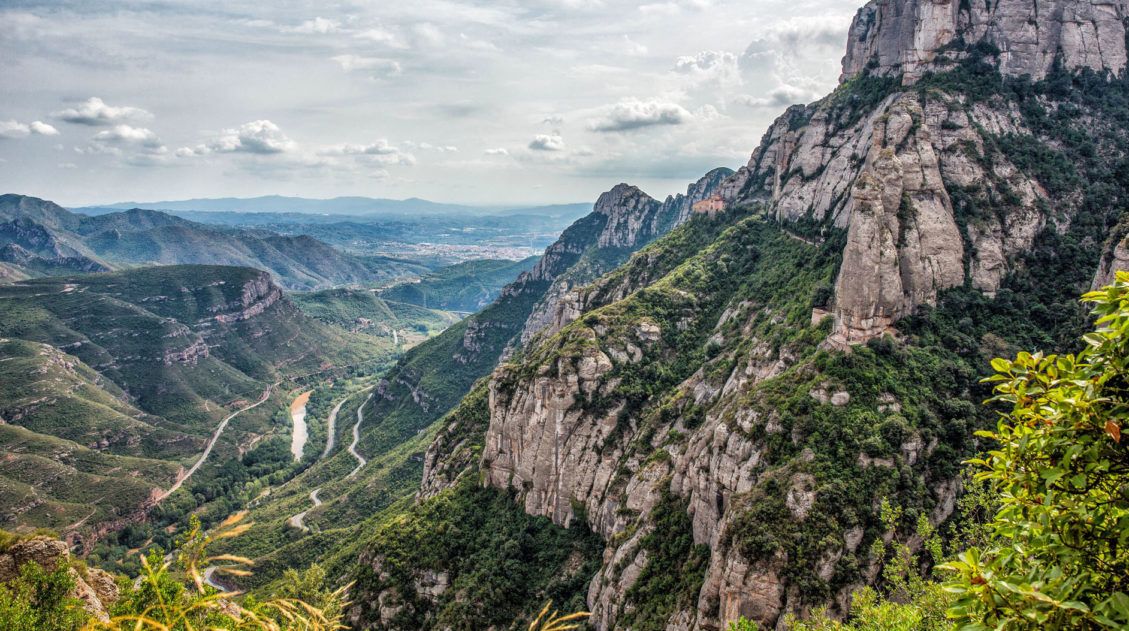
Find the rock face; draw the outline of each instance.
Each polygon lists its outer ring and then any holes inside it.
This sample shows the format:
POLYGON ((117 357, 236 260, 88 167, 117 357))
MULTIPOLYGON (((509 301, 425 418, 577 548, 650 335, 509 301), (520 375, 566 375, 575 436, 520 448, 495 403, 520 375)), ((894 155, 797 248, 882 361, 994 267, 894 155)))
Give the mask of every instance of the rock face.
POLYGON ((763 204, 769 214, 786 225, 810 217, 848 232, 832 308, 836 323, 832 342, 839 345, 865 342, 888 331, 893 323, 920 305, 934 303, 939 291, 964 283, 966 274, 975 288, 992 295, 1011 268, 1013 257, 1029 248, 1048 220, 1044 209, 1055 205, 1042 185, 1018 169, 1005 155, 991 149, 997 136, 1030 136, 1013 104, 1001 101, 967 107, 963 95, 932 91, 927 95, 895 90, 870 110, 854 111, 837 106, 835 97, 807 106, 795 106, 773 124, 747 165, 721 185, 722 194, 732 201, 763 204), (966 223, 967 239, 962 238, 950 190, 972 191, 1006 210, 966 223))
POLYGON ((244 283, 238 300, 228 304, 211 307, 211 311, 216 312, 215 320, 224 323, 232 323, 248 320, 261 314, 283 297, 282 290, 274 284, 269 275, 265 273, 261 273, 251 280, 244 283))
MULTIPOLYGON (((796 562, 777 549, 751 551, 734 542, 733 528, 749 524, 750 506, 776 499, 775 526, 815 530, 822 489, 800 419, 847 409, 901 428, 902 401, 891 392, 869 395, 820 379, 801 389, 804 412, 757 407, 758 385, 777 377, 802 379, 801 349, 757 333, 760 327, 786 321, 767 298, 726 301, 714 329, 702 324, 698 287, 672 287, 671 275, 645 273, 649 249, 633 258, 626 271, 599 278, 542 275, 556 284, 526 323, 522 363, 499 366, 489 381, 489 419, 478 464, 483 483, 510 491, 526 512, 569 525, 580 511, 606 543, 602 567, 589 585, 588 602, 596 629, 617 628, 633 588, 649 564, 644 542, 656 529, 647 517, 668 492, 685 504, 694 543, 709 550, 700 592, 669 619, 665 628, 716 631, 743 615, 768 628, 812 605, 792 577, 796 562), (698 358, 678 386, 642 397, 635 365, 666 368, 683 358, 666 343, 686 331, 705 331, 711 347, 727 349, 725 341, 742 340, 724 365, 698 358), (638 290, 649 286, 664 298, 646 297, 681 319, 651 322, 638 290), (626 298, 629 328, 609 314, 626 298), (626 383, 645 404, 624 394, 626 383)), ((601 198, 605 208, 624 207, 639 215, 685 220, 686 202, 717 193, 729 204, 756 207, 789 236, 810 246, 844 243, 830 305, 820 304, 811 322, 830 312, 835 323, 824 345, 841 350, 885 334, 918 307, 936 303, 940 292, 963 285, 993 296, 1043 232, 1067 232, 1080 196, 1044 185, 1051 175, 1018 166, 1000 146, 1011 141, 1047 145, 1024 124, 1025 112, 1004 97, 974 99, 957 88, 925 87, 922 76, 987 50, 1004 75, 1046 77, 1057 55, 1067 69, 1126 71, 1126 2, 1086 1, 874 0, 860 11, 852 28, 840 91, 813 105, 792 107, 772 125, 746 166, 722 177, 708 176, 689 190, 676 213, 625 184, 601 198), (868 79, 877 95, 849 81, 865 72, 901 80, 868 79)), ((960 483, 928 469, 939 440, 912 426, 883 450, 851 449, 842 463, 863 475, 910 474, 923 483, 928 517, 937 524, 951 517, 960 483)), ((882 560, 867 558, 867 543, 896 536, 849 523, 824 541, 809 570, 829 588, 821 603, 843 614, 853 589, 877 578, 882 560), (850 581, 834 582, 840 561, 857 564, 850 581)), ((468 450, 445 462, 442 455, 468 434, 452 423, 429 452, 423 496, 433 495, 468 469, 468 450)), ((1112 240, 1093 280, 1098 286, 1129 263, 1124 234, 1112 240)), ((607 221, 615 233, 599 237, 612 248, 632 241, 623 235, 644 233, 645 219, 607 221)), ((706 275, 707 263, 697 259, 696 271, 706 275)), ((1049 96, 1039 106, 1057 107, 1049 96)))
POLYGON ((1036 79, 1044 78, 1059 55, 1066 69, 1090 68, 1120 74, 1126 67, 1125 19, 1129 16, 1129 5, 1123 0, 1002 0, 984 2, 977 0, 877 0, 860 9, 849 32, 848 49, 843 62, 843 82, 855 77, 868 69, 879 74, 901 74, 906 84, 913 83, 927 71, 945 68, 960 58, 959 41, 969 46, 984 42, 998 49, 998 65, 1002 74, 1013 76, 1028 75, 1036 79))
POLYGON ((75 585, 71 596, 82 601, 87 611, 98 620, 109 622, 107 608, 118 599, 118 588, 112 575, 100 569, 87 568, 81 573, 69 565, 70 555, 67 544, 62 541, 42 536, 36 536, 13 543, 9 548, 0 554, 0 584, 10 581, 18 576, 24 564, 35 563, 46 569, 53 570, 62 566, 66 567, 75 585))
MULTIPOLYGON (((635 250, 687 221, 691 217, 694 204, 715 194, 733 171, 727 168, 719 168, 711 171, 689 186, 686 193, 668 197, 663 203, 658 202, 636 187, 620 184, 601 196, 594 207, 595 212, 608 218, 597 240, 599 247, 626 250, 635 250)), ((535 307, 522 329, 520 344, 527 347, 538 335, 552 335, 577 318, 585 307, 586 296, 581 293, 580 288, 610 270, 610 266, 598 264, 578 267, 549 277, 543 271, 538 278, 555 281, 535 307)))

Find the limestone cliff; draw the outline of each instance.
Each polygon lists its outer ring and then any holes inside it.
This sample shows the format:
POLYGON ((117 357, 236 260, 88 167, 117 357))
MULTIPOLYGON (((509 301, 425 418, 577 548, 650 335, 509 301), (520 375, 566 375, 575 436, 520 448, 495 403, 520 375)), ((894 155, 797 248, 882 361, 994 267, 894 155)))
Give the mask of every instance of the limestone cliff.
MULTIPOLYGON (((877 581, 885 560, 871 551, 875 541, 913 541, 912 528, 882 530, 879 502, 889 496, 939 525, 955 512, 960 459, 973 449, 969 429, 988 418, 973 402, 986 351, 1016 332, 1008 328, 1016 314, 1040 334, 1016 342, 1042 344, 1080 312, 1074 305, 1081 286, 1101 282, 1129 261, 1119 221, 1126 212, 1129 109, 1118 105, 1129 93, 1125 72, 1125 2, 971 2, 874 0, 855 17, 839 90, 815 104, 792 107, 772 125, 744 168, 690 189, 720 193, 730 210, 718 220, 727 229, 710 233, 707 217, 648 247, 610 275, 556 284, 527 321, 519 360, 499 367, 475 396, 487 396, 488 420, 451 418, 428 454, 422 498, 432 497, 472 470, 488 485, 509 491, 525 511, 569 526, 579 515, 606 543, 600 570, 590 583, 587 600, 595 627, 718 630, 743 615, 770 629, 787 615, 823 605, 842 615, 855 588, 877 581), (662 573, 690 576, 677 596, 644 601, 662 573), (928 304, 947 311, 922 331, 905 325, 905 316, 928 314, 928 304), (672 549, 679 536, 693 540, 687 558, 664 558, 672 549), (670 531, 672 513, 686 518, 685 532, 670 531)), ((641 215, 658 212, 657 202, 622 184, 606 198, 641 215)), ((608 223, 631 231, 645 225, 634 220, 608 223)))
MULTIPOLYGON (((734 172, 727 168, 718 168, 711 171, 687 188, 687 193, 670 196, 661 204, 636 187, 621 184, 600 196, 594 208, 595 212, 608 218, 597 239, 598 247, 604 250, 603 256, 584 261, 552 277, 553 284, 534 308, 521 331, 520 346, 528 346, 535 337, 554 334, 577 317, 585 307, 580 288, 622 263, 626 254, 639 248, 687 221, 691 217, 694 204, 716 193, 719 187, 734 172), (609 250, 615 253, 611 256, 607 255, 609 250)), ((550 279, 543 273, 542 278, 550 279)))
POLYGON ((948 69, 961 59, 963 48, 983 43, 997 50, 999 72, 1011 76, 1045 77, 1058 58, 1067 69, 1087 68, 1119 74, 1126 66, 1125 20, 1129 17, 1129 4, 1122 0, 1000 0, 985 2, 970 0, 879 0, 868 4, 860 10, 850 30, 842 77, 844 82, 865 72, 901 75, 906 84, 914 82, 926 72, 948 69))

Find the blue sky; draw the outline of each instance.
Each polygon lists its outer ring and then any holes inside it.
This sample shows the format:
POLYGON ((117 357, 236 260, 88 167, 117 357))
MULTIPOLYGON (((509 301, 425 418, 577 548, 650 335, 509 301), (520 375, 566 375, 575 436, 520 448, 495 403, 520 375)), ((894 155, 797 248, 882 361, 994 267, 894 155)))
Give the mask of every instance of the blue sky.
POLYGON ((115 201, 263 195, 417 197, 463 203, 545 203, 587 201, 620 181, 634 182, 658 198, 677 191, 712 167, 743 165, 772 120, 791 103, 812 101, 835 87, 850 19, 862 0, 655 0, 536 0, 494 2, 415 0, 411 2, 211 0, 131 2, 5 0, 0 6, 0 86, 0 192, 28 193, 72 205, 115 201))

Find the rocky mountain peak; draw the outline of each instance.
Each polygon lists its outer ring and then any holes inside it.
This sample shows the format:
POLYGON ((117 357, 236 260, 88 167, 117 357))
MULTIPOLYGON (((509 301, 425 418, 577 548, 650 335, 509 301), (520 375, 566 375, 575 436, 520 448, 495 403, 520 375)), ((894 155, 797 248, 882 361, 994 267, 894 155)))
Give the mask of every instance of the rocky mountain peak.
POLYGON ((1129 15, 1129 4, 1124 0, 872 0, 857 13, 849 33, 847 53, 843 61, 842 83, 868 70, 879 75, 903 75, 904 84, 912 84, 928 71, 943 69, 960 60, 969 47, 984 43, 993 52, 1001 74, 1012 76, 1030 75, 1034 80, 1045 77, 1059 57, 1068 70, 1087 68, 1119 74, 1126 68, 1126 20, 1129 15))

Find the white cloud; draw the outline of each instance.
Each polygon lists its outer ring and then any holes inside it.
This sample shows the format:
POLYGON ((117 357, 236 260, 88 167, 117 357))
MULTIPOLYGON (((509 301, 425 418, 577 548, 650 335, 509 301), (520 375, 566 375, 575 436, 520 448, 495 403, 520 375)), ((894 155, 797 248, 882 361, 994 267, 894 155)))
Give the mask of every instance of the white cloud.
POLYGON ((29 128, 31 133, 39 135, 50 136, 54 136, 59 134, 58 130, 51 125, 37 120, 30 123, 29 128))
POLYGON ((670 16, 681 14, 684 10, 699 11, 709 8, 712 4, 712 0, 672 0, 672 1, 643 4, 638 7, 639 11, 645 15, 670 16))
POLYGON ((363 30, 354 34, 355 38, 394 48, 400 49, 407 48, 406 44, 400 36, 393 32, 381 27, 376 27, 363 30))
POLYGON ((217 138, 192 148, 179 148, 175 154, 180 157, 213 153, 246 153, 264 155, 278 154, 292 151, 297 147, 296 143, 285 135, 278 126, 269 120, 264 119, 245 123, 237 128, 223 130, 217 138))
POLYGON ((491 148, 485 150, 484 153, 485 155, 494 156, 509 156, 509 151, 505 148, 491 148))
POLYGON ((734 98, 734 102, 749 107, 767 107, 778 108, 800 103, 807 103, 817 99, 821 96, 811 90, 784 84, 771 89, 765 96, 757 97, 750 95, 740 95, 734 98))
POLYGON ((129 106, 109 106, 101 98, 92 97, 77 106, 54 112, 52 116, 69 123, 91 126, 107 126, 121 123, 152 120, 153 116, 150 112, 140 108, 129 106))
POLYGON ((655 100, 643 101, 636 99, 629 99, 612 106, 605 108, 603 115, 589 123, 589 130, 600 132, 623 132, 652 126, 684 124, 692 119, 693 115, 683 107, 675 103, 655 100))
POLYGON ((0 121, 0 137, 12 139, 25 137, 30 134, 30 130, 28 126, 13 120, 0 121))
POLYGON ((339 64, 345 72, 360 71, 372 71, 374 75, 389 76, 397 76, 402 74, 402 66, 396 61, 384 58, 366 57, 350 54, 345 54, 332 57, 331 59, 339 64))
POLYGON ((93 136, 92 140, 102 143, 131 144, 152 148, 160 147, 160 141, 156 134, 149 129, 121 124, 100 132, 93 136))
POLYGON ((626 54, 630 56, 645 56, 648 52, 648 47, 631 39, 628 35, 623 36, 626 54))
POLYGON ((531 150, 540 151, 556 152, 565 150, 565 144, 561 135, 555 133, 553 134, 537 134, 528 146, 531 150))
POLYGON ((292 33, 313 34, 328 34, 337 31, 340 27, 340 23, 334 20, 323 18, 319 16, 305 21, 296 27, 284 27, 283 31, 292 33))
POLYGON ((18 138, 22 138, 32 135, 54 136, 59 133, 54 127, 41 121, 34 121, 29 124, 24 124, 14 120, 8 120, 6 121, 0 121, 0 138, 14 139, 18 138))
POLYGON ((391 144, 387 140, 381 139, 373 143, 366 145, 347 143, 328 146, 318 151, 316 155, 328 157, 355 157, 359 161, 372 164, 409 166, 413 165, 417 162, 414 156, 391 144))
POLYGON ((413 32, 418 42, 426 46, 435 47, 441 46, 445 41, 445 37, 442 31, 436 25, 425 22, 413 26, 413 32))

